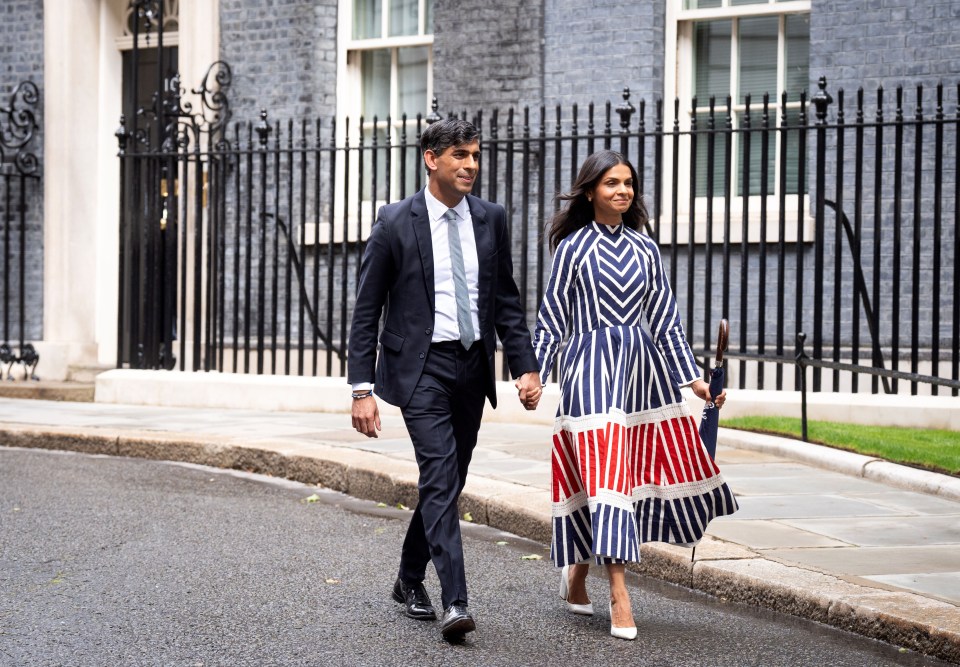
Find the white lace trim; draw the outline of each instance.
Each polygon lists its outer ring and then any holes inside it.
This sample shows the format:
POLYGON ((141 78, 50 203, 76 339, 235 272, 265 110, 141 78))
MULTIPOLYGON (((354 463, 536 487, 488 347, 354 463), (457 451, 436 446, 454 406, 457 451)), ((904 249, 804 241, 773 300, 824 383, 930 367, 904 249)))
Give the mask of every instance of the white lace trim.
POLYGON ((554 424, 554 434, 564 431, 575 433, 580 433, 604 429, 610 424, 618 424, 627 428, 674 419, 684 419, 692 415, 688 405, 684 402, 643 411, 630 413, 615 408, 606 413, 586 415, 578 417, 574 417, 566 415, 558 415, 554 424))

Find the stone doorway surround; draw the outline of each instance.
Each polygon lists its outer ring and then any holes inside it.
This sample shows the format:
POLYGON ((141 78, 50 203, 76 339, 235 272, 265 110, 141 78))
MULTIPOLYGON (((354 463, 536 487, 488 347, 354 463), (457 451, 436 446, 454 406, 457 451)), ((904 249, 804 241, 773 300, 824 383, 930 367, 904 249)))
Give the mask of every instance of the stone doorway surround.
MULTIPOLYGON (((91 380, 95 372, 115 366, 117 343, 119 164, 115 134, 121 115, 123 23, 129 0, 44 0, 44 88, 42 95, 44 126, 44 286, 43 339, 35 344, 42 357, 37 373, 45 380, 91 380)), ((219 53, 219 0, 208 1, 179 3, 179 55, 181 78, 187 91, 198 83, 219 53)))

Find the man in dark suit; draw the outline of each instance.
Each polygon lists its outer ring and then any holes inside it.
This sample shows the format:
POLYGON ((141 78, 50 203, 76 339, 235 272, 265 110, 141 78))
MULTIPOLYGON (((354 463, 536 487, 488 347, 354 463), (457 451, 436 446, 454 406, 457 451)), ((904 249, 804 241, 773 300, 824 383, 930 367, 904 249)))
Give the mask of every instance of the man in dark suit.
POLYGON ((498 334, 522 404, 534 410, 541 391, 537 365, 513 273, 504 207, 470 196, 477 175, 480 155, 479 134, 471 123, 451 118, 431 124, 421 136, 421 150, 429 176, 427 188, 401 201, 381 207, 363 256, 349 344, 349 381, 353 387, 352 424, 357 431, 376 438, 381 425, 375 394, 387 402, 399 406, 412 441, 419 469, 419 499, 404 540, 393 599, 404 604, 408 617, 432 620, 437 617, 423 584, 427 564, 432 560, 440 581, 443 612, 440 632, 449 640, 459 639, 476 627, 468 603, 457 502, 464 485, 486 398, 496 407, 494 356, 498 334))

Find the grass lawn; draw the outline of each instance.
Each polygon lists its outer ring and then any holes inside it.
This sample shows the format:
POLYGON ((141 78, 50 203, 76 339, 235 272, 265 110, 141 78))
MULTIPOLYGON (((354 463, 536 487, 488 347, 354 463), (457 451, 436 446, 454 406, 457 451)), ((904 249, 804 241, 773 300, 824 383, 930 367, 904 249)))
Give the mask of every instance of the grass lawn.
MULTIPOLYGON (((944 473, 960 477, 960 432, 941 430, 930 430, 874 426, 808 420, 808 440, 815 443, 944 473)), ((797 418, 775 417, 740 417, 721 420, 723 427, 785 436, 800 439, 801 435, 801 420, 797 418)))

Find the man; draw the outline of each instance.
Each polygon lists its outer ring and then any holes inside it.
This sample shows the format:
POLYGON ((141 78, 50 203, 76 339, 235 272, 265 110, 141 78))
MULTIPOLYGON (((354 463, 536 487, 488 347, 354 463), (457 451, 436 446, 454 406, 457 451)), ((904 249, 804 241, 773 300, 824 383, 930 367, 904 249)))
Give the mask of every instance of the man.
POLYGON ((419 471, 419 501, 405 536, 393 598, 405 605, 406 616, 433 621, 437 616, 423 584, 427 564, 432 560, 440 581, 443 610, 441 633, 447 640, 458 640, 476 627, 469 610, 457 505, 477 437, 486 396, 496 408, 494 357, 498 334, 521 400, 527 409, 535 409, 541 390, 536 361, 513 273, 504 207, 470 196, 478 172, 480 153, 478 130, 465 120, 449 119, 431 124, 421 135, 422 158, 428 171, 428 187, 402 201, 382 207, 363 256, 349 343, 349 381, 353 387, 352 424, 357 431, 374 438, 381 427, 376 395, 400 408, 415 450, 419 471), (380 315, 385 317, 377 356, 380 315))

